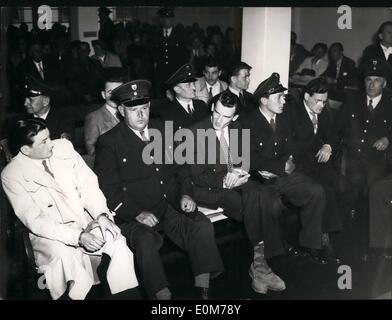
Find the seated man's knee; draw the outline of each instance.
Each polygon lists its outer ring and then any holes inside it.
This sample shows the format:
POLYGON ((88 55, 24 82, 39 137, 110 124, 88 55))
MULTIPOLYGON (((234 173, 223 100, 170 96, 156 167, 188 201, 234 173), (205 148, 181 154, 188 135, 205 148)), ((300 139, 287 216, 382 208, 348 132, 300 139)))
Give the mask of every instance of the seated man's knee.
POLYGON ((145 251, 159 250, 162 244, 162 242, 159 236, 159 235, 153 233, 148 231, 149 230, 138 231, 136 235, 134 235, 133 246, 134 247, 136 251, 143 250, 141 251, 147 250, 145 251))
POLYGON ((198 219, 193 221, 192 226, 194 231, 201 234, 206 235, 213 235, 214 231, 213 225, 209 219, 202 217, 204 218, 198 219))

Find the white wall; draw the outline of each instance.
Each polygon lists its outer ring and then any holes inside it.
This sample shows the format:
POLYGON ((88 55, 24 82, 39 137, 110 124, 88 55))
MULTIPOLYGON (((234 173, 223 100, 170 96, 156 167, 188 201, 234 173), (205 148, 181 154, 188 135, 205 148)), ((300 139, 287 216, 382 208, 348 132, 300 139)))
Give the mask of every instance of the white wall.
POLYGON ((251 75, 251 80, 249 88, 249 92, 254 92, 259 83, 268 77, 274 72, 280 73, 281 79, 281 83, 287 87, 288 81, 290 46, 291 16, 291 8, 278 8, 264 7, 254 8, 243 8, 242 48, 241 60, 252 66, 251 75))
POLYGON ((298 36, 297 42, 303 44, 309 51, 316 42, 323 42, 329 45, 334 42, 341 42, 345 50, 345 55, 353 59, 357 62, 361 56, 364 48, 372 42, 373 35, 384 21, 392 20, 392 10, 389 8, 368 8, 352 7, 352 30, 340 30, 337 25, 338 18, 342 15, 337 13, 337 7, 325 8, 301 8, 297 7, 292 9, 292 30, 296 32, 298 36))

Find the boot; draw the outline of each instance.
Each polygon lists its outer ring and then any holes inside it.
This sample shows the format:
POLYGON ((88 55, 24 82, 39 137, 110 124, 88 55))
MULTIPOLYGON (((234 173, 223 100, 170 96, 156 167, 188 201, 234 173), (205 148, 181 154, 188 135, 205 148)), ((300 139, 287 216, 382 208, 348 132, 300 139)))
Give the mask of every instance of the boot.
POLYGON ((249 274, 252 279, 252 289, 257 292, 263 294, 267 293, 268 289, 275 291, 281 291, 286 289, 284 281, 271 270, 266 261, 264 254, 264 243, 260 243, 254 247, 254 259, 251 265, 249 270, 249 274))

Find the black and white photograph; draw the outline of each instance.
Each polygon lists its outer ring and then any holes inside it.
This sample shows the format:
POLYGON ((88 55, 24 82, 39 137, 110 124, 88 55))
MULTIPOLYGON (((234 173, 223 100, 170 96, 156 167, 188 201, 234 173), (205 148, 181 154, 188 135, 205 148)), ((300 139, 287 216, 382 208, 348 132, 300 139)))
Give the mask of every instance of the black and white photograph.
POLYGON ((161 5, 99 2, 87 5, 51 1, 1 7, 0 88, 0 300, 136 300, 148 319, 195 318, 216 314, 223 319, 244 315, 248 300, 392 300, 392 6, 359 7, 348 3, 308 6, 261 4, 200 5, 165 1, 161 5))

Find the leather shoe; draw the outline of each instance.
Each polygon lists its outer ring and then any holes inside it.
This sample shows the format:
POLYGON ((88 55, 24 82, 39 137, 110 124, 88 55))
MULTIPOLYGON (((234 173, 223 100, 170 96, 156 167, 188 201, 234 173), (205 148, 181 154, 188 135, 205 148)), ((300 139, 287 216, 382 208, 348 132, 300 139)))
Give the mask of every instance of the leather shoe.
POLYGON ((196 287, 197 293, 197 297, 202 300, 208 300, 210 299, 210 295, 209 288, 196 287))
POLYGON ((292 245, 288 246, 287 245, 286 250, 287 254, 291 256, 295 256, 295 257, 300 255, 301 251, 298 247, 294 246, 290 246, 292 245))
POLYGON ((304 250, 310 258, 312 262, 319 264, 326 264, 328 263, 327 259, 323 253, 323 250, 316 249, 310 248, 304 248, 304 250))
POLYGON ((342 259, 337 255, 331 244, 328 245, 323 247, 323 256, 328 260, 326 261, 331 262, 339 265, 340 264, 342 263, 342 259))

